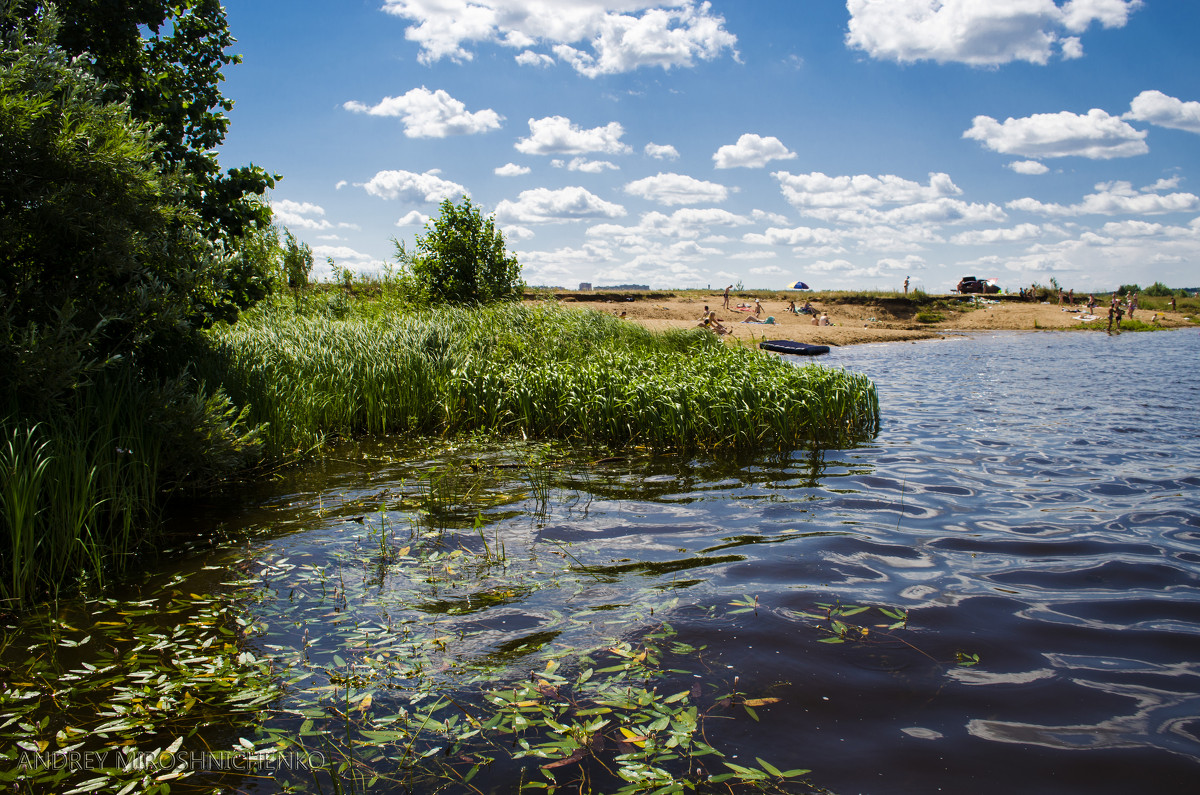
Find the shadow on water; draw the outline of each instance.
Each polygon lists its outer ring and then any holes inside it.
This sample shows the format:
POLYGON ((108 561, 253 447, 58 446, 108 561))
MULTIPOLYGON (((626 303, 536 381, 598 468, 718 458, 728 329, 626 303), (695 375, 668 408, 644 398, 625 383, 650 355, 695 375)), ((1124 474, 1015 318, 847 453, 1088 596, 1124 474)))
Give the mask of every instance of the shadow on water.
MULTIPOLYGON (((601 792, 666 786, 655 768, 704 787, 883 793, 1192 792, 1200 758, 1200 455, 1194 336, 1163 333, 1137 340, 1066 334, 981 336, 956 342, 838 349, 831 362, 869 374, 880 386, 883 426, 879 437, 857 448, 735 458, 613 453, 554 445, 380 440, 344 445, 317 462, 175 518, 178 539, 194 553, 157 578, 178 593, 221 594, 243 644, 209 664, 268 675, 278 686, 260 723, 232 721, 209 742, 321 751, 326 765, 272 779, 208 774, 198 782, 257 792, 365 787, 386 791, 510 792, 533 782, 601 792), (1129 375, 1156 384, 1154 400, 1117 400, 1129 375), (1089 375, 1086 389, 1057 375, 1065 363, 1089 375), (213 546, 211 528, 219 526, 236 542, 213 546)), ((103 621, 71 619, 57 640, 104 634, 103 621)), ((174 740, 166 730, 130 738, 142 749, 174 740)), ((14 670, 23 646, 10 641, 0 661, 14 670)), ((91 682, 83 657, 57 666, 91 682)), ((177 641, 201 648, 206 637, 180 633, 177 641)))

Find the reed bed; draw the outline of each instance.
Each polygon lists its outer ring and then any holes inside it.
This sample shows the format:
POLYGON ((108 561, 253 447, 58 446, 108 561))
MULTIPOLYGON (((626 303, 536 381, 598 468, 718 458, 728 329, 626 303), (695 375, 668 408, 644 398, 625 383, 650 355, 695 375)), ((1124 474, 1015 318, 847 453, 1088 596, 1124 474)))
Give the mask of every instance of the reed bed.
POLYGON ((702 330, 658 334, 602 313, 546 305, 412 311, 353 313, 340 319, 321 313, 305 315, 281 302, 249 313, 236 325, 213 330, 211 351, 197 364, 207 381, 220 383, 236 403, 250 408, 250 421, 268 424, 262 434, 269 455, 284 456, 317 445, 326 434, 445 433, 482 429, 511 434, 627 445, 700 449, 789 449, 810 445, 841 445, 872 436, 878 429, 878 402, 873 384, 866 377, 814 365, 796 367, 771 354, 729 346, 702 330))

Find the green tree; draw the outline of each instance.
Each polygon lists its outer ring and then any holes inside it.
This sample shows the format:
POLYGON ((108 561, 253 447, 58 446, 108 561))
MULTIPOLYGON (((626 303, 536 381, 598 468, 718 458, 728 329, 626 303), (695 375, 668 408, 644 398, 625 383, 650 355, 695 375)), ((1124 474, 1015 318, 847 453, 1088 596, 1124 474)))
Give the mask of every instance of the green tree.
POLYGON ((285 233, 285 239, 283 249, 283 269, 288 286, 293 289, 308 287, 310 275, 313 267, 313 257, 311 249, 307 243, 298 242, 294 235, 288 229, 285 233))
POLYGON ((148 124, 155 144, 153 158, 163 171, 188 175, 180 184, 182 202, 194 212, 193 224, 208 240, 219 241, 230 254, 227 269, 203 310, 213 319, 234 320, 239 310, 262 298, 271 281, 268 264, 255 257, 256 236, 271 225, 271 210, 262 197, 279 177, 251 164, 222 172, 215 152, 227 133, 233 101, 221 95, 222 69, 242 59, 226 51, 234 42, 220 0, 0 0, 0 31, 14 35, 25 20, 37 18, 53 7, 61 20, 53 34, 55 44, 83 65, 102 85, 99 101, 126 103, 132 118, 148 124), (245 244, 252 249, 246 254, 234 254, 245 244))
POLYGON ((0 200, 0 354, 0 371, 13 380, 8 394, 35 411, 57 401, 115 358, 132 358, 204 320, 236 258, 195 231, 198 217, 187 201, 189 183, 175 171, 162 171, 151 126, 134 120, 127 104, 106 102, 104 87, 53 43, 56 19, 50 14, 0 36, 0 200))
POLYGON ((422 297, 431 302, 466 303, 487 303, 520 299, 525 286, 520 277, 520 266, 516 258, 507 252, 502 233, 496 229, 493 216, 483 217, 478 207, 465 195, 459 205, 446 198, 440 205, 440 215, 426 224, 425 234, 417 236, 415 253, 407 252, 402 242, 396 241, 398 260, 422 297))

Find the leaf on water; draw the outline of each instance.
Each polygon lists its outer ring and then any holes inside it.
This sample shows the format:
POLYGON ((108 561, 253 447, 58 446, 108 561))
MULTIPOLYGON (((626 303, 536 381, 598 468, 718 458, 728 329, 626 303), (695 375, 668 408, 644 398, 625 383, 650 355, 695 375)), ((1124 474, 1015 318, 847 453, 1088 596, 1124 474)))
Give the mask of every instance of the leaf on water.
POLYGON ((778 703, 782 700, 775 697, 767 697, 767 698, 746 699, 742 703, 747 706, 761 706, 778 703))

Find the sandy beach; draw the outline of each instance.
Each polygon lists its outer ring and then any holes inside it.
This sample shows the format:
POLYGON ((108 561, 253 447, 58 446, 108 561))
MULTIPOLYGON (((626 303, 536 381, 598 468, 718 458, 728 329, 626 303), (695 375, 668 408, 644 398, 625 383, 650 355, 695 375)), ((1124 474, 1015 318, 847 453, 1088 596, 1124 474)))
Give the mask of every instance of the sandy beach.
MULTIPOLYGON (((627 319, 656 330, 694 327, 704 314, 704 306, 716 311, 721 323, 732 330, 732 337, 748 343, 764 339, 783 339, 834 346, 879 342, 944 338, 956 331, 1066 329, 1081 326, 1080 315, 1086 313, 1086 306, 1067 307, 1004 297, 974 300, 970 297, 951 296, 931 297, 945 306, 918 306, 905 298, 849 298, 812 293, 800 298, 797 306, 803 306, 805 300, 830 319, 831 326, 812 326, 812 316, 787 313, 788 301, 770 297, 762 301, 762 317, 774 316, 774 326, 741 322, 753 315, 754 297, 731 296, 729 309, 722 308, 722 293, 697 291, 689 293, 658 293, 599 296, 582 293, 559 293, 557 299, 569 305, 576 304, 615 314, 625 311, 627 319), (938 322, 923 322, 917 319, 918 313, 941 315, 938 322)), ((1170 328, 1191 325, 1186 319, 1188 312, 1158 312, 1160 326, 1170 328)), ((1150 310, 1138 310, 1134 318, 1150 324, 1154 312, 1150 310)), ((1106 304, 1095 308, 1103 323, 1107 321, 1106 304)))

